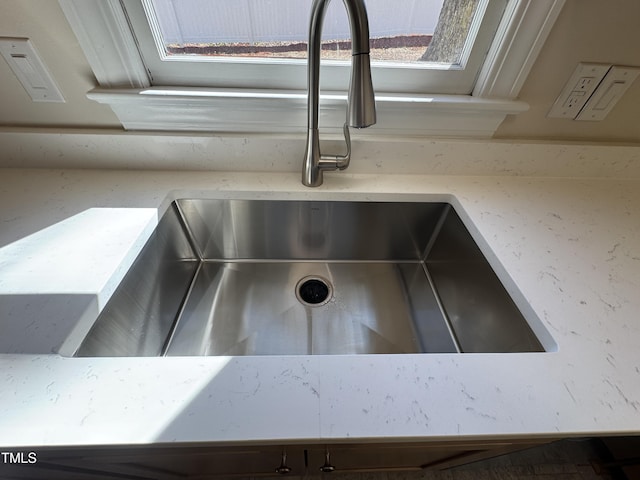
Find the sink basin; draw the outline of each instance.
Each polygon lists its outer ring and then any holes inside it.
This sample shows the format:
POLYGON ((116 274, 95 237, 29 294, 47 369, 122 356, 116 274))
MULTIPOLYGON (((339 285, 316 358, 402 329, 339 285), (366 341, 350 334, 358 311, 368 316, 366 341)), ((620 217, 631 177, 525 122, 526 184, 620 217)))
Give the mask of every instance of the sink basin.
POLYGON ((175 201, 161 219, 152 236, 77 350, 75 356, 132 356, 382 354, 481 352, 544 352, 544 348, 452 206, 446 203, 231 200, 184 199, 175 201))

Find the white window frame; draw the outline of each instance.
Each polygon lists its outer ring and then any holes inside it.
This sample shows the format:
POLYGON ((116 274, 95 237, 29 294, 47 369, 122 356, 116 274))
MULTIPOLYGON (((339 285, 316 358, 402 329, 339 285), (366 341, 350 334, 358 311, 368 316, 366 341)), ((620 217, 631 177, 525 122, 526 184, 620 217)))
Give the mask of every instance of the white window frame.
MULTIPOLYGON (((306 90, 262 90, 249 88, 153 87, 140 55, 120 0, 58 0, 92 68, 100 86, 87 94, 90 99, 109 105, 127 130, 226 133, 294 133, 306 131, 306 90)), ((566 0, 509 0, 498 29, 470 95, 454 95, 376 92, 378 124, 355 133, 359 137, 388 135, 395 138, 406 136, 436 136, 490 138, 507 115, 517 114, 528 109, 528 105, 516 98, 566 0)), ((320 126, 339 134, 344 121, 346 93, 330 93, 321 96, 320 126)))
MULTIPOLYGON (((168 56, 164 50, 161 29, 150 0, 120 0, 126 9, 143 61, 153 76, 154 85, 187 86, 194 87, 306 90, 307 66, 306 59, 277 59, 229 57, 201 57, 195 61, 188 55, 168 56)), ((426 62, 402 63, 372 61, 373 86, 377 92, 394 93, 408 93, 469 94, 472 90, 479 70, 508 0, 479 0, 476 13, 469 29, 468 36, 470 40, 464 45, 458 64, 435 64, 426 62)), ((322 61, 321 92, 347 92, 350 76, 350 61, 322 61)), ((332 6, 347 17, 341 1, 335 0, 332 6)))

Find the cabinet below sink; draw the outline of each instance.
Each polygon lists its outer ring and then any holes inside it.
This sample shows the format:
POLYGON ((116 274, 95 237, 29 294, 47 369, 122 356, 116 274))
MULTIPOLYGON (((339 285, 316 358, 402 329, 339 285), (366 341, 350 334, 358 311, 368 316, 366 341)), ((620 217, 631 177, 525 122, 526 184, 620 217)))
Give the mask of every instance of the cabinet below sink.
POLYGON ((187 446, 143 446, 48 449, 37 452, 37 463, 33 465, 5 465, 6 473, 16 479, 29 479, 66 480, 70 478, 96 479, 117 478, 133 478, 141 480, 185 478, 222 478, 255 476, 274 477, 279 474, 289 474, 296 477, 326 473, 393 472, 431 470, 442 470, 538 445, 545 442, 528 440, 516 441, 490 441, 431 442, 380 444, 376 443, 285 445, 187 446))
POLYGON ((146 356, 364 354, 541 352, 545 349, 453 207, 449 203, 179 199, 171 204, 147 243, 76 352, 76 356, 146 356))

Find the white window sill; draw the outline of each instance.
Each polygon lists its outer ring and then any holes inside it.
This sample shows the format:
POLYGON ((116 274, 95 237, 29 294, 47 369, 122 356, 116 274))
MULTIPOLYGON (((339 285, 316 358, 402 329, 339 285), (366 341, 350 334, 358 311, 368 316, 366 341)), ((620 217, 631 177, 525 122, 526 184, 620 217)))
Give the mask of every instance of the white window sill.
MULTIPOLYGON (((306 131, 307 121, 306 91, 267 91, 251 90, 150 87, 141 89, 94 89, 88 93, 88 98, 111 107, 126 130, 229 133, 293 133, 306 131)), ((483 98, 466 95, 407 95, 376 93, 378 123, 372 127, 358 131, 357 135, 427 136, 479 138, 490 138, 507 115, 517 114, 527 110, 529 105, 519 100, 483 98)), ((346 94, 321 94, 320 121, 321 128, 339 133, 346 117, 346 94)))

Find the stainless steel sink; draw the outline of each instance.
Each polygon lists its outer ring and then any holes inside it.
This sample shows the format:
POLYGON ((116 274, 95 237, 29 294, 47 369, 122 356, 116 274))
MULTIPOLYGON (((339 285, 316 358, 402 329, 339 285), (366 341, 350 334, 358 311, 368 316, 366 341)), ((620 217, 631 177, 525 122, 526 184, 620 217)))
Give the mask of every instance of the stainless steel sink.
POLYGON ((528 352, 545 350, 453 208, 447 203, 422 203, 182 199, 173 203, 75 354, 79 356, 236 355, 382 354, 457 352, 528 352))

